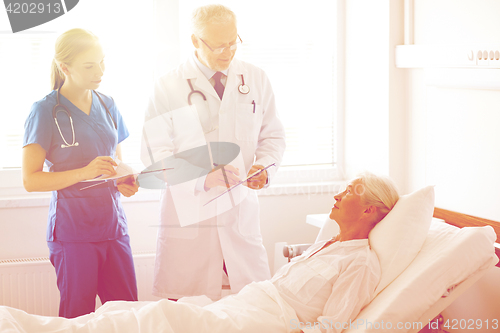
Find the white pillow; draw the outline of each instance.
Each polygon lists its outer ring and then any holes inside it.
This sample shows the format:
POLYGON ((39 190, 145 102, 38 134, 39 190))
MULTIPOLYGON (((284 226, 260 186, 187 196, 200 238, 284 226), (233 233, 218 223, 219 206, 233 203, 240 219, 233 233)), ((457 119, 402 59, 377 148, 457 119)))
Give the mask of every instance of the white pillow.
POLYGON ((420 250, 427 236, 430 224, 432 219, 434 207, 434 186, 429 186, 410 194, 402 196, 400 198, 394 207, 384 219, 377 224, 369 234, 369 239, 370 245, 377 255, 381 266, 381 280, 375 292, 375 296, 379 293, 407 268, 420 250))

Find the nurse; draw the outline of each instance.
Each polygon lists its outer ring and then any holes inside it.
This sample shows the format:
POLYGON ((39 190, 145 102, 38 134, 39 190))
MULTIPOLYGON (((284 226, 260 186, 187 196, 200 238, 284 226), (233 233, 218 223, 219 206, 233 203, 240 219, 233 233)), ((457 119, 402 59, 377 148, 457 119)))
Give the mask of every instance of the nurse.
POLYGON ((105 174, 114 175, 116 163, 113 158, 121 158, 119 143, 128 137, 129 133, 112 98, 95 91, 99 86, 104 70, 104 54, 97 37, 90 32, 82 29, 73 29, 64 33, 57 39, 51 73, 53 91, 42 99, 34 103, 25 124, 22 170, 24 187, 28 191, 52 191, 48 218, 47 239, 51 262, 55 268, 60 296, 59 316, 70 318, 94 312, 96 293, 103 303, 112 300, 137 301, 137 287, 128 233, 127 221, 120 200, 120 193, 128 197, 136 193, 138 189, 133 177, 120 180, 105 187, 98 187, 80 190, 90 184, 81 182, 105 174), (45 161, 48 171, 42 169, 45 161))

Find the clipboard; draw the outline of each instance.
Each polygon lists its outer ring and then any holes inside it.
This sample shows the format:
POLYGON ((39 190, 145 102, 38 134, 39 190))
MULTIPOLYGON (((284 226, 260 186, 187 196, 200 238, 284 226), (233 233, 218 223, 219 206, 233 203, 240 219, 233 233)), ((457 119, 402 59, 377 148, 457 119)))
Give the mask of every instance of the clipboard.
POLYGON ((113 181, 131 176, 138 176, 142 174, 152 173, 157 172, 174 169, 172 168, 165 168, 161 169, 144 171, 143 171, 139 173, 132 173, 124 175, 117 176, 105 178, 97 178, 92 180, 82 181, 85 182, 100 182, 86 187, 80 188, 80 190, 84 190, 90 188, 96 187, 100 185, 106 184, 109 181, 113 181))
POLYGON ((203 205, 204 206, 205 206, 218 198, 234 189, 236 187, 244 183, 251 178, 269 168, 272 166, 275 166, 275 163, 273 163, 253 173, 229 188, 225 191, 215 197, 203 205))

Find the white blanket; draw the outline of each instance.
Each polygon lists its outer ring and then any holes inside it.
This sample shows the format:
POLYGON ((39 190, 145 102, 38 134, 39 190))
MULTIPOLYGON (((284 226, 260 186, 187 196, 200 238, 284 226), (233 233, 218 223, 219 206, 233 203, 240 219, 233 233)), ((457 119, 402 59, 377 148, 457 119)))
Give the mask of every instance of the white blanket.
POLYGON ((4 333, 19 332, 34 332, 38 333, 55 332, 142 332, 173 332, 177 333, 204 332, 219 332, 223 333, 250 332, 290 333, 300 331, 291 329, 291 323, 298 321, 294 311, 287 303, 282 300, 274 286, 269 281, 264 281, 247 285, 236 295, 230 295, 217 302, 206 305, 202 307, 191 303, 162 300, 155 302, 128 302, 120 301, 108 302, 93 313, 73 319, 32 315, 20 310, 7 307, 0 306, 0 332, 4 333))

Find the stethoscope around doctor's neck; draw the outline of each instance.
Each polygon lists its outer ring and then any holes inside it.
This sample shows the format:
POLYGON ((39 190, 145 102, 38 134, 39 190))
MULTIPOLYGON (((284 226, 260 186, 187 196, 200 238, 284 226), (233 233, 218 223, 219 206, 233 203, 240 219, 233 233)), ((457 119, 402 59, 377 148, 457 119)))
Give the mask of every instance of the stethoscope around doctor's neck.
MULTIPOLYGON (((187 81, 190 87, 191 91, 188 95, 188 105, 192 105, 191 99, 192 95, 196 94, 200 94, 205 102, 207 101, 205 96, 204 93, 199 90, 194 90, 193 86, 191 82, 191 79, 187 79, 187 81)), ((243 74, 241 74, 241 83, 238 87, 238 91, 242 94, 248 94, 250 91, 250 89, 245 83, 243 74)))
MULTIPOLYGON (((54 120, 64 144, 61 144, 61 148, 75 147, 79 145, 76 139, 73 122, 70 110, 64 105, 60 101, 60 87, 57 91, 57 103, 53 108, 52 113, 54 120), (65 112, 69 119, 72 132, 72 143, 70 144, 67 142, 62 132, 58 123, 57 116, 58 112, 65 112)), ((116 130, 117 130, 117 126, 108 108, 104 102, 97 91, 93 90, 106 110, 106 111, 113 123, 116 130)))

